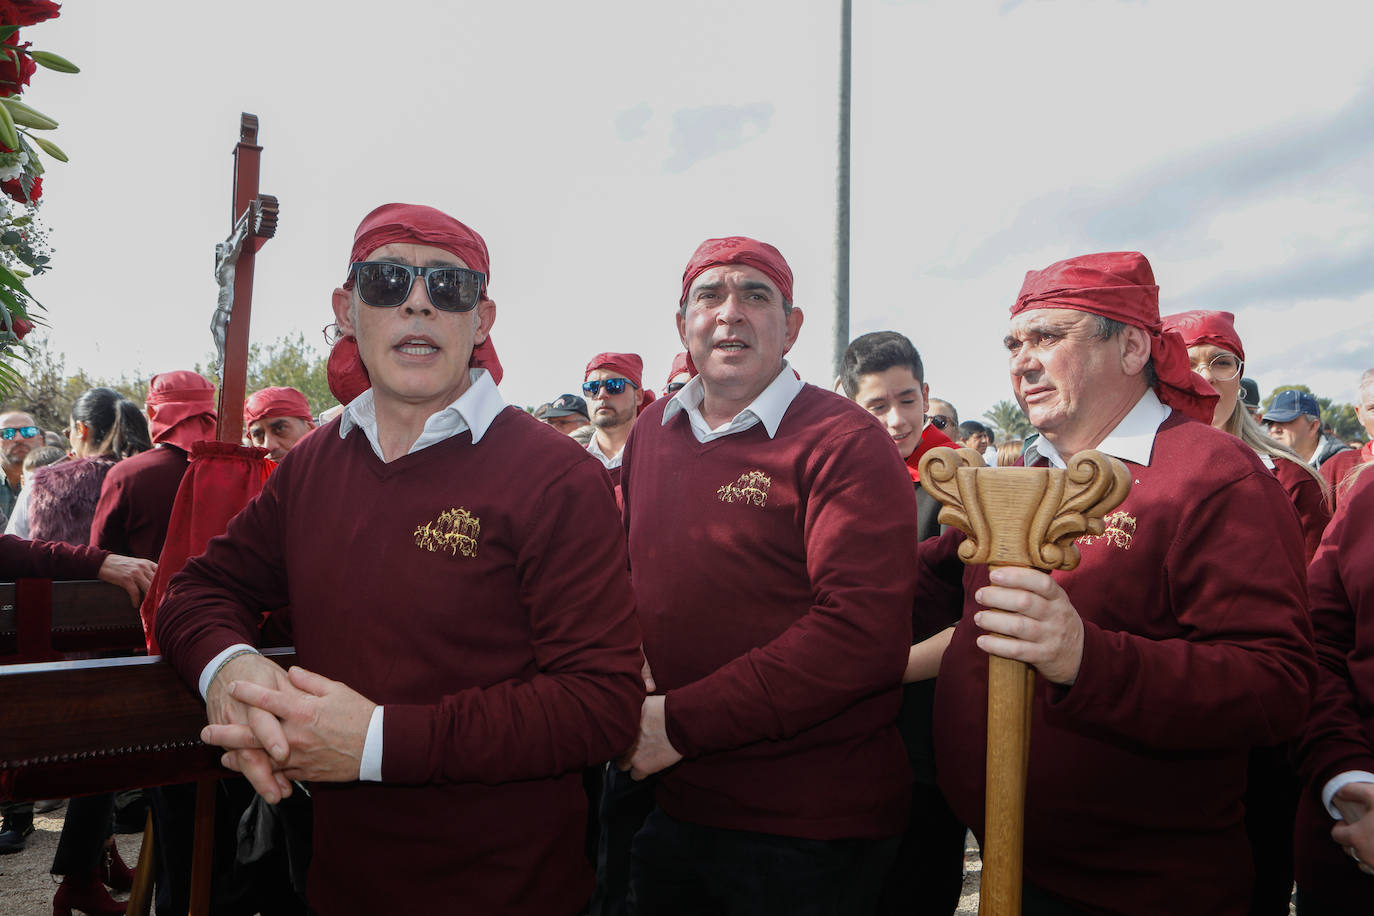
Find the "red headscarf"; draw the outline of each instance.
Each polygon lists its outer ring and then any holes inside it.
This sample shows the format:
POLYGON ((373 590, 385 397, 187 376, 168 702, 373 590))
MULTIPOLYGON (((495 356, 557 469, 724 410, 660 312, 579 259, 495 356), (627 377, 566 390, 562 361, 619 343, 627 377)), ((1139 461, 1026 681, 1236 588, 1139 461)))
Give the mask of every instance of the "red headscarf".
POLYGON ((638 354, 605 352, 598 354, 591 359, 584 370, 584 382, 594 370, 603 369, 615 372, 629 380, 641 394, 636 414, 641 413, 655 398, 654 392, 642 386, 643 360, 638 354))
POLYGON ((245 428, 253 423, 268 417, 293 417, 312 422, 313 418, 306 398, 299 390, 289 387, 270 387, 255 392, 246 399, 243 414, 245 428))
POLYGON ((156 410, 149 424, 153 442, 171 444, 189 453, 193 444, 198 441, 215 439, 216 429, 215 389, 212 383, 197 373, 185 369, 157 374, 150 381, 146 404, 156 410))
POLYGON ((686 351, 682 351, 675 355, 672 361, 665 385, 669 384, 678 375, 684 372, 688 373, 689 377, 694 377, 697 373, 691 357, 690 353, 686 351))
POLYGON ((1149 334, 1152 363, 1157 380, 1155 390, 1162 402, 1201 422, 1210 424, 1218 395, 1208 383, 1192 371, 1182 336, 1162 328, 1158 308, 1158 287, 1147 259, 1139 252, 1110 252, 1081 256, 1054 263, 1043 270, 1027 272, 1023 286, 1011 311, 1012 316, 1037 308, 1075 309, 1113 319, 1145 330, 1149 334))
POLYGON ((1234 325, 1235 314, 1226 311, 1204 310, 1191 310, 1163 317, 1163 330, 1177 332, 1184 340, 1186 346, 1212 345, 1228 351, 1243 362, 1245 358, 1242 344, 1234 325))
POLYGON ((793 303, 793 275, 786 261, 778 249, 769 244, 746 237, 727 237, 706 240, 697 248, 683 273, 680 305, 686 303, 690 287, 695 278, 708 269, 719 266, 741 264, 760 270, 778 289, 786 302, 793 303))
MULTIPOLYGON (((468 268, 485 273, 490 283, 490 260, 485 242, 477 232, 437 209, 421 205, 392 203, 380 206, 364 217, 356 231, 349 264, 364 260, 379 248, 391 243, 409 243, 436 247, 460 257, 468 268)), ((370 381, 357 349, 356 339, 348 335, 336 342, 329 358, 327 373, 331 390, 341 403, 348 403, 370 387, 370 381)), ((498 385, 504 375, 490 336, 474 347, 469 365, 487 370, 498 385)), ((351 288, 351 273, 343 288, 351 288)), ((486 298, 486 284, 481 294, 486 298)))

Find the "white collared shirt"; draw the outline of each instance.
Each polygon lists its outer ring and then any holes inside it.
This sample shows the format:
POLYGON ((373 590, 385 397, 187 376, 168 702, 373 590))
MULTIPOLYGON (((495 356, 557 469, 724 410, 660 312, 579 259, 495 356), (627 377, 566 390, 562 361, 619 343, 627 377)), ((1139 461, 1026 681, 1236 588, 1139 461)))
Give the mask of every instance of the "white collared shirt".
MULTIPOLYGON (((411 454, 471 429, 473 444, 478 443, 494 419, 506 406, 494 381, 485 368, 469 369, 470 384, 466 391, 450 404, 428 417, 421 433, 406 454, 411 454)), ((346 406, 341 414, 339 430, 340 438, 346 438, 355 426, 362 429, 377 456, 385 461, 379 441, 373 390, 369 388, 346 406)))
POLYGON ((586 448, 589 453, 600 461, 607 470, 609 470, 620 467, 623 454, 623 447, 614 457, 608 457, 600 448, 598 444, 596 435, 594 434, 589 440, 586 448))
POLYGON ((779 374, 751 403, 728 422, 712 430, 699 409, 706 393, 700 376, 694 376, 665 406, 661 423, 665 425, 681 412, 686 411, 695 439, 703 443, 744 431, 759 423, 763 424, 770 439, 774 437, 786 411, 804 385, 785 359, 779 374))
MULTIPOLYGON (((421 434, 406 454, 411 454, 472 429, 472 444, 478 443, 496 417, 506 406, 495 383, 486 369, 469 369, 470 387, 452 403, 431 415, 426 421, 421 434)), ((340 418, 340 437, 344 439, 355 426, 362 429, 375 454, 385 462, 379 439, 373 391, 369 388, 345 407, 340 418)), ((359 781, 381 781, 384 707, 379 703, 374 709, 369 724, 360 763, 359 781)), ((234 644, 218 653, 204 668, 199 679, 200 694, 205 697, 211 680, 223 661, 240 649, 257 650, 246 644, 234 644)))
MULTIPOLYGON (((1122 460, 1149 467, 1156 434, 1160 426, 1172 413, 1172 408, 1161 403, 1153 389, 1147 389, 1138 402, 1101 443, 1095 446, 1097 450, 1122 460)), ((1041 458, 1046 458, 1053 467, 1066 468, 1066 463, 1054 445, 1043 435, 1037 434, 1024 450, 1024 463, 1028 468, 1041 458)))

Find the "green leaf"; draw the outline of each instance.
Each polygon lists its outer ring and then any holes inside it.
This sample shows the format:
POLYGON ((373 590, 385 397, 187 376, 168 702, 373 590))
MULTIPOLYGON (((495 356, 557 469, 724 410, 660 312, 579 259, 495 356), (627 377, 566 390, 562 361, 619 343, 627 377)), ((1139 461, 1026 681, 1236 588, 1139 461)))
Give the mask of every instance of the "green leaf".
POLYGON ((0 41, 6 41, 19 30, 19 26, 15 25, 6 26, 0 27, 0 41))

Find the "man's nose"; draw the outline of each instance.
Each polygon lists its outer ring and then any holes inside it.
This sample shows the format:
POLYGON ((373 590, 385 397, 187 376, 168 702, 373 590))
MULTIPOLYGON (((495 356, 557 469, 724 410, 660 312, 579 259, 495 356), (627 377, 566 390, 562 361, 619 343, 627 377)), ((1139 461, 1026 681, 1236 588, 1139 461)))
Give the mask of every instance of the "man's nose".
POLYGON ((428 294, 427 284, 424 278, 414 277, 410 291, 402 307, 406 312, 413 313, 431 314, 434 310, 428 294))

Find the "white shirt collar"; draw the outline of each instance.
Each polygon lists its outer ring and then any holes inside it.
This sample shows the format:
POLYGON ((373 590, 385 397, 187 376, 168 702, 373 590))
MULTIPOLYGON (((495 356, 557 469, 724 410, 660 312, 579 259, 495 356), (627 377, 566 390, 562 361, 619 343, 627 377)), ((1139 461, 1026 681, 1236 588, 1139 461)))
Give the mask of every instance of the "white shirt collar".
MULTIPOLYGON (((427 419, 423 430, 407 454, 411 454, 471 429, 473 445, 478 443, 496 417, 506 406, 494 381, 486 369, 476 368, 469 370, 470 384, 466 391, 450 404, 433 414, 427 419)), ((341 438, 346 438, 355 426, 363 430, 378 457, 384 457, 379 443, 373 390, 369 388, 346 406, 341 414, 339 430, 341 438)))
POLYGON ((661 423, 666 424, 680 412, 686 412, 700 442, 743 431, 761 422, 770 438, 774 437, 789 406, 805 385, 784 359, 780 372, 774 379, 751 403, 727 423, 711 430, 699 410, 704 397, 704 386, 700 376, 694 376, 665 406, 661 423))
POLYGON ((595 434, 588 440, 587 451, 599 460, 608 470, 621 466, 621 461, 624 451, 623 447, 614 457, 608 457, 600 448, 595 434))
MULTIPOLYGON (((1149 466, 1155 437, 1159 427, 1172 413, 1172 409, 1161 403, 1153 389, 1148 389, 1132 409, 1095 449, 1122 460, 1145 466, 1149 466)), ((1024 465, 1030 466, 1043 456, 1053 467, 1066 468, 1066 463, 1054 445, 1045 436, 1037 434, 1024 451, 1024 465)))

